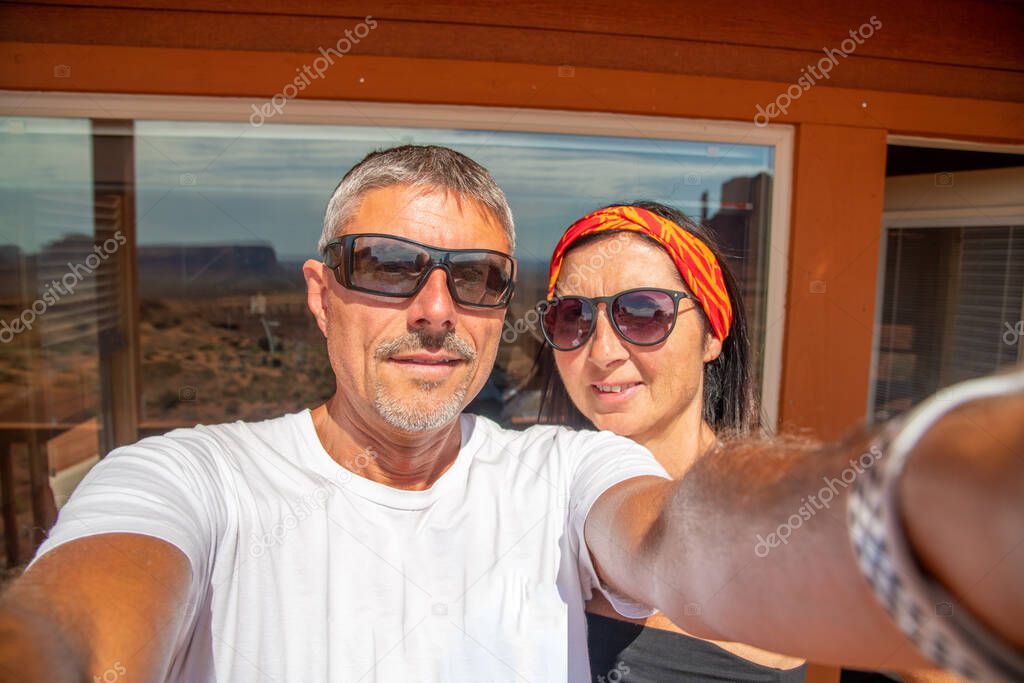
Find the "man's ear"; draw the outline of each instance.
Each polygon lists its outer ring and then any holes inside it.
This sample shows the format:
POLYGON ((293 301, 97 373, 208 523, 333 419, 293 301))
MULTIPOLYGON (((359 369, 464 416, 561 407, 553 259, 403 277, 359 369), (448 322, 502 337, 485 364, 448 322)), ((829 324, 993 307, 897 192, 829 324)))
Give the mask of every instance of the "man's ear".
POLYGON ((302 269, 307 287, 307 304, 315 319, 323 335, 327 336, 328 303, 330 279, 333 275, 326 265, 319 261, 310 259, 303 264, 302 269))
POLYGON ((708 363, 713 361, 718 358, 722 350, 722 341, 717 338, 710 330, 705 335, 703 359, 703 363, 708 363))

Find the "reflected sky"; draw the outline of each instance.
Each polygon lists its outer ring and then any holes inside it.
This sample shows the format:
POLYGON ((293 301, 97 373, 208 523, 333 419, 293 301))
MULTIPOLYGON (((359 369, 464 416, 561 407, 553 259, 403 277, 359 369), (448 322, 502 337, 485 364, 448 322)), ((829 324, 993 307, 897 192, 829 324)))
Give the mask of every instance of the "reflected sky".
POLYGON ((245 124, 158 122, 143 121, 136 124, 136 142, 140 244, 174 242, 271 241, 282 260, 311 256, 319 235, 323 207, 342 174, 371 150, 398 144, 442 144, 461 151, 487 167, 508 196, 518 226, 519 258, 546 260, 562 230, 575 218, 604 204, 623 199, 652 198, 697 214, 702 191, 708 191, 712 213, 717 205, 721 183, 730 178, 771 170, 771 147, 659 140, 508 132, 342 126, 266 125, 258 129, 245 124))
POLYGON ((37 252, 45 245, 69 233, 92 235, 94 231, 91 138, 91 124, 87 119, 16 118, 0 117, 0 241, 0 245, 17 245, 23 252, 37 252))
MULTIPOLYGON (((342 174, 371 150, 403 143, 447 144, 486 166, 509 197, 518 228, 518 257, 527 260, 546 260, 562 230, 575 218, 612 201, 646 198, 669 203, 693 215, 699 214, 701 193, 707 191, 711 215, 717 210, 722 183, 734 177, 772 171, 772 148, 766 146, 554 134, 362 126, 322 126, 269 124, 256 128, 244 123, 136 121, 137 224, 140 245, 177 244, 271 243, 280 260, 297 260, 314 255, 324 206, 342 174)), ((5 207, 0 223, 0 241, 31 251, 71 230, 91 234, 91 151, 88 121, 68 119, 0 119, 0 185, 5 207), (40 209, 24 206, 26 194, 61 197, 64 220, 42 224, 33 218, 40 209)))

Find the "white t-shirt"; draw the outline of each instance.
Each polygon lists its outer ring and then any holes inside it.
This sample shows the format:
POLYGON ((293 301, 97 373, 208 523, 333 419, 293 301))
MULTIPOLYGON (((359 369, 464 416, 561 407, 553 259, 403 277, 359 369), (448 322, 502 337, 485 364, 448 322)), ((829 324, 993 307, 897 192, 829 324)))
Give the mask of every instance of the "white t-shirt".
MULTIPOLYGON (((321 446, 309 410, 266 421, 180 429, 112 452, 90 472, 64 508, 36 558, 65 542, 95 534, 125 532, 154 536, 175 545, 190 559, 193 575, 188 615, 173 662, 170 681, 365 681, 589 681, 583 602, 599 584, 582 536, 586 515, 601 493, 622 480, 643 475, 667 476, 647 450, 617 435, 543 426, 520 431, 505 430, 481 416, 461 416, 462 444, 456 460, 429 490, 405 491, 375 483, 339 466, 321 446)), ((608 596, 625 616, 647 616, 651 610, 616 596, 608 596)), ((367 451, 355 457, 356 467, 376 454, 367 451)))

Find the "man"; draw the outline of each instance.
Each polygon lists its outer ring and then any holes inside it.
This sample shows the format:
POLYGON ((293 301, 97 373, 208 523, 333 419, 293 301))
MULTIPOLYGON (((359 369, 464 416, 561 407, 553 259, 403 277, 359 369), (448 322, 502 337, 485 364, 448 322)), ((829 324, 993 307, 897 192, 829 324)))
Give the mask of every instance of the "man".
MULTIPOLYGON (((325 259, 304 264, 309 307, 325 337, 338 391, 323 406, 272 420, 180 430, 116 450, 92 471, 66 507, 31 567, 9 592, 0 619, 0 663, 21 680, 72 681, 123 671, 134 680, 308 681, 588 680, 582 603, 600 589, 625 616, 643 616, 653 604, 694 635, 738 640, 819 660, 891 668, 927 666, 876 602, 858 571, 838 508, 813 517, 790 539, 760 559, 752 546, 765 518, 784 520, 825 475, 838 473, 867 443, 826 451, 741 443, 679 482, 671 482, 645 450, 619 437, 543 426, 516 433, 460 412, 485 383, 494 363, 506 305, 514 287, 514 226, 505 198, 484 168, 447 148, 406 146, 370 155, 345 176, 328 205, 320 247, 325 259)), ((907 521, 911 536, 933 570, 953 588, 979 581, 972 564, 1009 549, 1019 528, 1009 524, 968 562, 947 550, 984 526, 985 507, 969 509, 995 472, 1020 478, 1020 464, 991 457, 983 475, 963 476, 960 450, 934 447, 913 464, 922 476, 907 480, 908 511, 935 500, 953 473, 961 483, 942 500, 961 520, 930 510, 907 521)), ((994 601, 988 590, 956 594, 996 632, 1021 647, 1021 594, 994 601)), ((1021 396, 1015 396, 1010 411, 971 413, 1003 441, 1021 445, 1021 396)), ((1012 556, 985 579, 995 591, 1014 586, 1022 561, 1012 556)), ((989 490, 995 504, 1013 497, 989 490)))

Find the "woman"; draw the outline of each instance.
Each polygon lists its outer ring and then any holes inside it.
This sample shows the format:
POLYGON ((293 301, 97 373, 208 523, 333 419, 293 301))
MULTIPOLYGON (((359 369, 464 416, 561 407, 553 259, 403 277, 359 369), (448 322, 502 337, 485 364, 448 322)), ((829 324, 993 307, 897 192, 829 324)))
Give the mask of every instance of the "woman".
MULTIPOLYGON (((571 226, 560 241, 552 258, 548 300, 540 306, 543 334, 553 350, 557 372, 549 372, 541 410, 541 421, 610 430, 645 445, 675 479, 681 476, 725 435, 742 435, 758 428, 760 421, 751 383, 746 320, 736 283, 706 231, 675 210, 651 201, 606 208, 585 216, 571 226)), ((634 620, 618 614, 597 590, 587 604, 591 669, 593 681, 665 680, 803 681, 806 673, 801 660, 737 643, 708 641, 689 636, 661 614, 634 620)))

